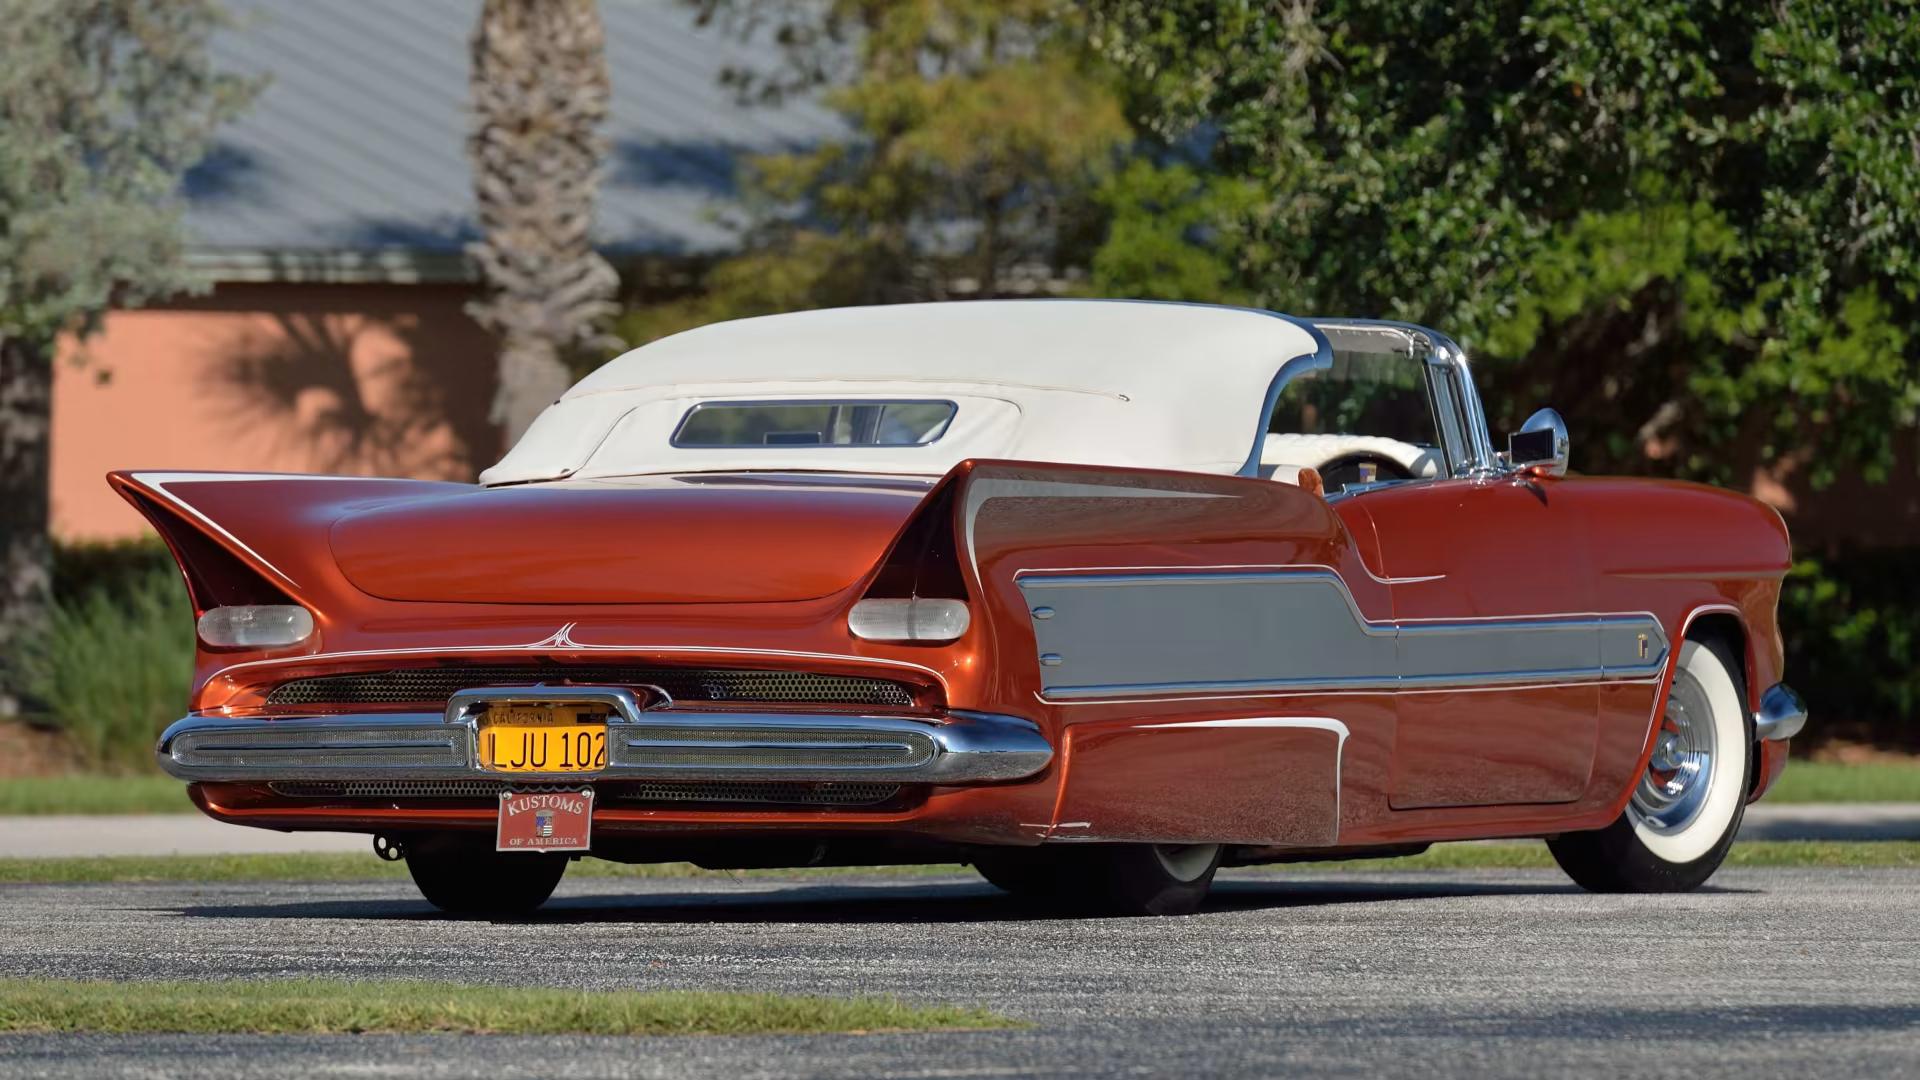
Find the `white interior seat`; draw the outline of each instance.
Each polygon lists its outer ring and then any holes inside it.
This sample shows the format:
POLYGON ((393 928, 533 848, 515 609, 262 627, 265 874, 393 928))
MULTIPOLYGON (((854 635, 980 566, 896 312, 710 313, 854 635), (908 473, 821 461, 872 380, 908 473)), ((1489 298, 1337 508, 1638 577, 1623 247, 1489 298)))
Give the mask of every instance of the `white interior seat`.
POLYGON ((1439 450, 1385 437, 1345 434, 1270 433, 1265 437, 1261 457, 1261 475, 1281 482, 1296 483, 1299 468, 1321 469, 1331 461, 1357 453, 1378 455, 1399 464, 1417 478, 1427 479, 1441 475, 1443 466, 1439 450))

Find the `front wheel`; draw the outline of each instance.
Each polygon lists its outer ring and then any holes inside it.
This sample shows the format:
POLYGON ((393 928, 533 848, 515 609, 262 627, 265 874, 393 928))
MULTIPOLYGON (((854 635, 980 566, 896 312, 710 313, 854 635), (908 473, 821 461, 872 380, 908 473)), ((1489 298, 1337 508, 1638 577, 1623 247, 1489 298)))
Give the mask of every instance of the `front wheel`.
POLYGON ((431 834, 409 838, 405 844, 405 856, 411 876, 425 899, 436 907, 449 913, 506 916, 524 915, 538 908, 550 897, 565 872, 569 859, 566 855, 546 853, 499 852, 483 841, 458 834, 431 834))
POLYGON ((1745 703, 1747 699, 1739 666, 1725 641, 1685 641, 1648 765, 1621 817, 1604 829, 1549 838, 1548 847, 1561 867, 1579 885, 1595 892, 1679 892, 1699 887, 1719 868, 1738 832, 1751 779, 1753 737, 1745 703))

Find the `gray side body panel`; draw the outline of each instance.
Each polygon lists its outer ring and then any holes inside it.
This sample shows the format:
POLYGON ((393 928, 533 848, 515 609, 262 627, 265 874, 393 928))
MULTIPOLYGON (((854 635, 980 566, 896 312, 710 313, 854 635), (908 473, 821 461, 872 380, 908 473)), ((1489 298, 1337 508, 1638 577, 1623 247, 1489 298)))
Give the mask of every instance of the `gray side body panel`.
POLYGON ((1661 672, 1668 643, 1656 619, 1645 613, 1606 615, 1578 613, 1449 622, 1367 622, 1337 575, 1320 567, 1294 571, 1025 575, 1017 580, 1030 609, 1042 612, 1034 624, 1044 696, 1054 701, 1110 697, 1324 690, 1371 691, 1520 682, 1653 678, 1661 672))

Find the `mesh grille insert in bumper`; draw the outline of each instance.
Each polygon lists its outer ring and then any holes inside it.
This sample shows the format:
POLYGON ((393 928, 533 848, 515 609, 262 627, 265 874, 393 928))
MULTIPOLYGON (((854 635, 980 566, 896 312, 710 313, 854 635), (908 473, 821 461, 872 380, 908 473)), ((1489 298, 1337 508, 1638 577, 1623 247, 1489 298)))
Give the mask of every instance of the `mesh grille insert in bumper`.
POLYGON ((526 664, 433 667, 310 677, 291 681, 272 689, 265 702, 269 705, 381 705, 444 702, 459 690, 492 685, 531 685, 542 682, 621 686, 660 686, 677 701, 803 703, 901 707, 914 703, 906 685, 870 677, 787 671, 675 668, 621 665, 526 664))
MULTIPOLYGON (((871 806, 887 802, 899 794, 901 785, 881 783, 727 782, 642 782, 601 782, 593 785, 602 804, 683 804, 829 806, 871 806)), ((278 795, 307 798, 496 798, 501 790, 534 791, 571 791, 580 789, 580 784, 522 784, 480 780, 408 781, 350 780, 342 781, 282 781, 269 785, 278 795)))
POLYGON ((757 726, 737 727, 647 724, 610 731, 610 764, 625 768, 701 769, 912 768, 928 763, 939 751, 930 735, 909 731, 757 726))

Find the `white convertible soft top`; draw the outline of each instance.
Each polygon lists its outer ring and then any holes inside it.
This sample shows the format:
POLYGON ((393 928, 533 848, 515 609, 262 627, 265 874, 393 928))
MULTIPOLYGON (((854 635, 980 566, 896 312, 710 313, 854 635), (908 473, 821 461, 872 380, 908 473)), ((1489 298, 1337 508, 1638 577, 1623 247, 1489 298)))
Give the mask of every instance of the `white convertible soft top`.
POLYGON ((486 484, 694 471, 803 470, 939 475, 967 458, 999 458, 1232 474, 1253 452, 1267 391, 1283 363, 1316 352, 1315 340, 1301 325, 1269 313, 1212 306, 1089 300, 1015 300, 902 305, 800 312, 715 324, 662 339, 620 356, 585 378, 542 414, 503 460, 480 476, 486 484), (928 445, 675 447, 671 438, 690 408, 702 402, 853 400, 947 400, 958 407, 946 433, 928 445))

